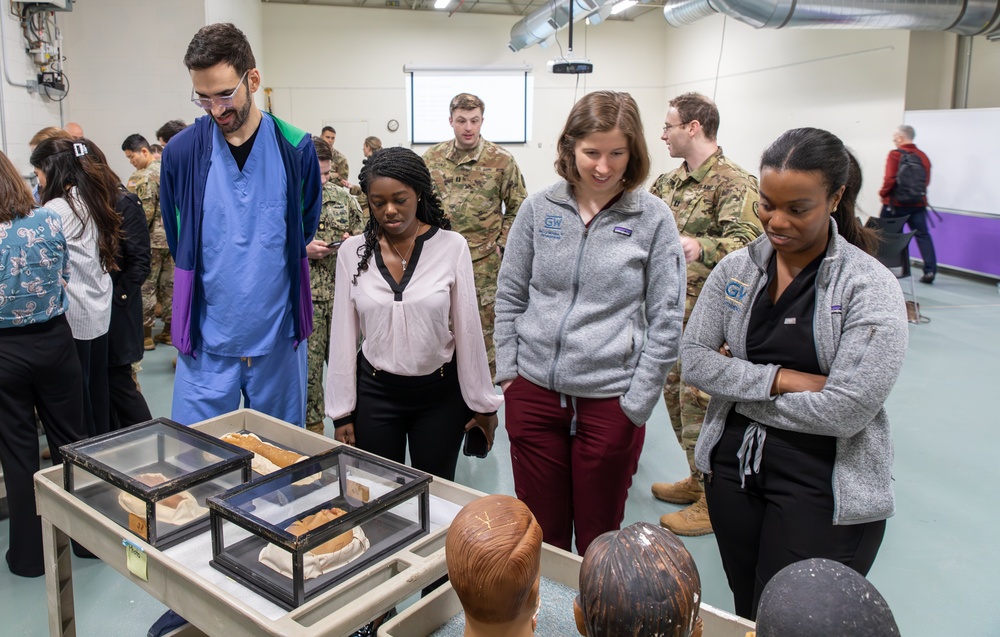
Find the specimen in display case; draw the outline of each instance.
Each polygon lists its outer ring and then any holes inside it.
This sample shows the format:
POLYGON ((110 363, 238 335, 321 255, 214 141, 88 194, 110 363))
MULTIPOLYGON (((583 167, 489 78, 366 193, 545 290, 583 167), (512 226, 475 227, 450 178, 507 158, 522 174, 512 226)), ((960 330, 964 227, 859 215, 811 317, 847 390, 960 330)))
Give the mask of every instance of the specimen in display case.
POLYGON ((429 532, 429 486, 432 476, 347 446, 338 447, 207 500, 212 519, 213 566, 288 609, 299 606, 309 599, 429 532))
POLYGON ((64 487, 83 501, 152 545, 161 548, 171 546, 206 528, 209 522, 206 499, 250 480, 253 453, 203 433, 161 418, 65 446, 60 449, 64 459, 64 487))

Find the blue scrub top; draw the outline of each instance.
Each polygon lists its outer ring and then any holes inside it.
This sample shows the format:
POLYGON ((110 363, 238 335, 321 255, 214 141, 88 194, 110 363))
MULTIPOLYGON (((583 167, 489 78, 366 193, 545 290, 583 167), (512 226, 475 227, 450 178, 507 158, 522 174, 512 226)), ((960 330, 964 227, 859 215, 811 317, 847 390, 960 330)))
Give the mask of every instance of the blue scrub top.
POLYGON ((286 186, 287 180, 271 118, 264 113, 253 147, 241 173, 220 129, 215 127, 211 161, 205 193, 200 266, 202 301, 198 318, 204 351, 211 354, 238 357, 262 356, 271 352, 276 343, 294 338, 290 282, 285 246, 287 239, 286 211, 287 207, 286 186))

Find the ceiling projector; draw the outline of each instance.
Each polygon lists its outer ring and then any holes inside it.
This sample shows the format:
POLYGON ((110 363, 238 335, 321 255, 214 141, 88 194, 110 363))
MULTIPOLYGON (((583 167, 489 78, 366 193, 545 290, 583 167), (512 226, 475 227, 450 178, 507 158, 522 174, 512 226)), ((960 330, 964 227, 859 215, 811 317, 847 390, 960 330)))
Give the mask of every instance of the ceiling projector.
POLYGON ((559 59, 548 62, 549 70, 555 74, 587 74, 593 72, 594 64, 586 60, 572 60, 559 59))

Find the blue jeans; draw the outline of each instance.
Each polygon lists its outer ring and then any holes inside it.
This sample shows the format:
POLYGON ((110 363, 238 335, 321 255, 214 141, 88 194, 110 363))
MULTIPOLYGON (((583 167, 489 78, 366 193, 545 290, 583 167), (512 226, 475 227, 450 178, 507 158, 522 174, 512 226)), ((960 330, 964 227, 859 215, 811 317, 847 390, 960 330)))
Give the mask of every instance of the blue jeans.
POLYGON ((932 275, 936 273, 937 265, 936 256, 933 242, 928 229, 926 207, 922 206, 911 207, 907 206, 883 206, 881 216, 887 218, 909 216, 906 224, 911 230, 916 232, 915 236, 923 261, 923 273, 932 275))

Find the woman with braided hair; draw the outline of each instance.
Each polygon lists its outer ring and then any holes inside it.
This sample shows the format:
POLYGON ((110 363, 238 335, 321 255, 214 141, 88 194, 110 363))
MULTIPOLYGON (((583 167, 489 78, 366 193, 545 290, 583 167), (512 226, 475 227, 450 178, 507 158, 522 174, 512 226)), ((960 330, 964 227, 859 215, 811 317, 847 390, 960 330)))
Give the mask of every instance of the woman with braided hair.
POLYGON ((395 147, 378 150, 366 160, 359 180, 371 207, 364 233, 346 240, 338 252, 326 394, 326 411, 335 423, 335 439, 398 462, 404 462, 408 443, 413 467, 452 480, 464 431, 478 426, 484 432, 491 448, 502 397, 496 394, 490 376, 480 322, 470 253, 465 238, 451 230, 433 190, 430 174, 420 157, 407 148, 395 147))

